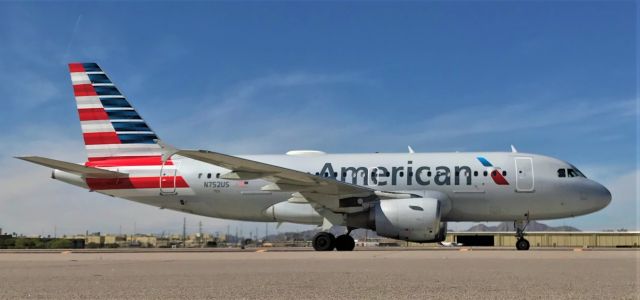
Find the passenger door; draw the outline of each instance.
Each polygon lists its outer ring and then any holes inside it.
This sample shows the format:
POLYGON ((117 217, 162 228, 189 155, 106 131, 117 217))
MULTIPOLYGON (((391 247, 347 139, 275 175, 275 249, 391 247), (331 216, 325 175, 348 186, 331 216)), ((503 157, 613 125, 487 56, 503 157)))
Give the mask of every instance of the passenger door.
POLYGON ((534 173, 532 159, 531 157, 515 157, 516 175, 516 192, 534 192, 534 173))

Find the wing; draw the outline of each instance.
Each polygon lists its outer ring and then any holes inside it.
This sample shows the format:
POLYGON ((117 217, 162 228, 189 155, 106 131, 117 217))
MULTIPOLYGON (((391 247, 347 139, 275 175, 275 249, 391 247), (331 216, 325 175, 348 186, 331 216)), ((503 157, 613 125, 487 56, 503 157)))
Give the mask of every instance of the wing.
POLYGON ((175 154, 228 169, 232 171, 220 176, 224 179, 236 180, 263 179, 272 183, 262 187, 264 191, 280 191, 293 192, 290 201, 307 201, 315 205, 316 209, 323 215, 331 215, 326 210, 335 213, 349 213, 364 210, 363 204, 374 201, 379 199, 379 193, 372 189, 347 183, 330 178, 326 178, 295 170, 237 157, 204 150, 177 150, 175 154))
POLYGON ((78 164, 57 160, 36 156, 29 156, 25 157, 16 157, 16 158, 44 166, 49 167, 70 173, 82 176, 86 178, 111 178, 128 177, 128 174, 119 172, 84 166, 78 164))

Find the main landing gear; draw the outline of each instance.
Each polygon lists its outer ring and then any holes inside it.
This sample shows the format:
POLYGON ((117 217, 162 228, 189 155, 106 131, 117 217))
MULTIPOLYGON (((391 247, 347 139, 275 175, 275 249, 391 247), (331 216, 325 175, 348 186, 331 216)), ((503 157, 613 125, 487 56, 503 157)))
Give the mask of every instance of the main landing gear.
POLYGON ((516 236, 518 239, 516 243, 516 246, 517 250, 529 250, 530 246, 530 245, 528 240, 524 238, 525 234, 524 232, 529 222, 528 217, 525 223, 525 221, 514 221, 514 226, 516 230, 516 236))
POLYGON ((339 236, 337 238, 332 234, 328 232, 320 232, 315 235, 312 242, 313 248, 317 251, 331 251, 335 249, 338 251, 351 251, 355 248, 355 243, 354 239, 350 235, 351 229, 349 229, 347 233, 339 236))

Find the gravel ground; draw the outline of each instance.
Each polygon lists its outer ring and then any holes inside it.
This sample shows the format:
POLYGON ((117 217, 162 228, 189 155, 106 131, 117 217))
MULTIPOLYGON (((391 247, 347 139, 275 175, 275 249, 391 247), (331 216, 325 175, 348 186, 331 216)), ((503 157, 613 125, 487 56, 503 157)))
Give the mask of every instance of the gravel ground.
POLYGON ((425 299, 458 298, 509 299, 640 299, 639 281, 640 263, 640 251, 465 251, 455 250, 442 251, 380 251, 324 252, 301 251, 283 252, 123 253, 0 253, 0 299, 44 298, 49 299, 139 299, 155 298, 176 299, 230 298, 265 299, 347 299, 425 299))

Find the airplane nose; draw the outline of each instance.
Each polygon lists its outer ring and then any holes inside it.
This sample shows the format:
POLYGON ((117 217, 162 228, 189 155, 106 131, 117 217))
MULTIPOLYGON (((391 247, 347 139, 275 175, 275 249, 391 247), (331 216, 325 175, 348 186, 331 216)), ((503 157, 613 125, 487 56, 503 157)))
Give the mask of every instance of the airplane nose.
POLYGON ((612 196, 609 190, 605 187, 601 185, 602 193, 601 200, 603 204, 603 208, 607 206, 612 200, 612 196))
POLYGON ((593 199, 594 204, 598 210, 605 208, 611 202, 612 198, 612 196, 610 192, 607 188, 600 184, 596 182, 592 182, 594 183, 591 192, 591 197, 589 197, 593 199))

